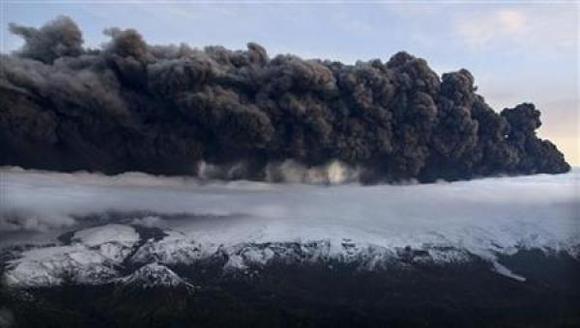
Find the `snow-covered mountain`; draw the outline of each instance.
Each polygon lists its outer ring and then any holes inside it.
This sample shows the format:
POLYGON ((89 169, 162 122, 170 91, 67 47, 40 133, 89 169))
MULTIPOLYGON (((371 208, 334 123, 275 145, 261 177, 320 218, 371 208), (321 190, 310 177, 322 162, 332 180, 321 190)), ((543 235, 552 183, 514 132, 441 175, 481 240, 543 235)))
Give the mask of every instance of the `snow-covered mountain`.
POLYGON ((173 287, 171 288, 183 287, 189 289, 195 287, 183 279, 166 266, 153 262, 143 266, 131 274, 114 281, 116 282, 125 285, 135 286, 143 288, 151 288, 160 286, 163 287, 173 287))
POLYGON ((115 224, 108 225, 86 229, 74 233, 70 245, 59 245, 31 248, 14 255, 18 258, 8 262, 7 270, 4 275, 4 280, 7 285, 16 286, 35 286, 58 285, 69 282, 88 284, 99 284, 106 283, 120 275, 117 269, 132 251, 133 247, 140 238, 133 227, 115 224))
POLYGON ((580 202, 575 189, 580 179, 577 171, 567 175, 488 179, 464 182, 427 185, 377 186, 342 185, 333 187, 306 185, 275 185, 251 182, 205 182, 189 179, 155 177, 139 174, 108 177, 92 174, 58 174, 7 169, 3 171, 2 180, 4 199, 0 220, 4 260, 3 282, 12 287, 51 286, 72 282, 84 284, 137 283, 141 285, 186 286, 194 283, 181 268, 209 262, 220 267, 223 273, 254 271, 278 263, 293 265, 320 263, 330 266, 345 264, 361 270, 377 270, 418 265, 444 265, 478 262, 487 263, 490 270, 519 281, 527 279, 501 261, 501 257, 515 254, 521 250, 539 250, 549 256, 567 255, 580 261, 580 202))
POLYGON ((466 236, 480 242, 477 246, 458 243, 451 243, 443 238, 440 242, 433 242, 438 236, 424 236, 424 240, 432 240, 419 245, 402 245, 390 247, 346 239, 336 240, 331 239, 302 241, 274 242, 247 242, 229 245, 197 242, 180 232, 166 231, 166 237, 159 239, 139 240, 134 228, 126 225, 109 224, 76 232, 69 245, 38 246, 21 252, 12 251, 14 259, 8 261, 4 278, 5 284, 15 287, 52 286, 69 282, 85 284, 101 284, 116 283, 136 285, 147 288, 155 285, 169 287, 192 287, 185 277, 181 277, 169 268, 180 265, 192 265, 202 261, 212 260, 222 266, 224 274, 263 267, 273 263, 296 264, 320 263, 354 265, 360 270, 372 270, 406 266, 416 264, 443 265, 484 261, 489 263, 490 269, 508 277, 522 281, 526 279, 512 272, 497 260, 497 256, 513 254, 522 249, 540 249, 549 254, 555 255, 565 253, 578 259, 577 245, 560 243, 550 240, 534 244, 524 240, 516 241, 512 244, 506 244, 483 231, 466 232, 466 236), (124 274, 129 268, 138 268, 128 274, 124 274))

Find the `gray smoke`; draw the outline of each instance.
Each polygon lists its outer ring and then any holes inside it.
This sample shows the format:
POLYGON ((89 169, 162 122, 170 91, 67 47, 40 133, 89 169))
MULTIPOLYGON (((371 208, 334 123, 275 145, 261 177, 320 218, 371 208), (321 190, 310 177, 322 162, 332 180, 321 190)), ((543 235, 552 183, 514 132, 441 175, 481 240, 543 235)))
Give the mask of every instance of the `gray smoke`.
POLYGON ((104 32, 112 39, 100 49, 83 49, 81 31, 69 17, 60 17, 38 29, 11 24, 9 30, 25 38, 23 49, 11 55, 2 55, 0 78, 0 165, 17 165, 25 167, 68 171, 81 169, 99 171, 109 174, 132 171, 167 174, 198 174, 202 163, 238 168, 232 178, 267 180, 273 164, 290 161, 306 168, 322 167, 336 161, 357 169, 357 178, 369 182, 417 179, 422 182, 444 179, 450 180, 504 174, 563 173, 571 169, 553 143, 536 137, 540 113, 533 104, 525 103, 497 114, 477 93, 473 76, 465 69, 439 76, 429 68, 426 61, 403 52, 396 53, 389 61, 373 60, 350 65, 326 60, 306 60, 290 55, 269 56, 263 47, 251 42, 245 51, 232 51, 216 45, 197 50, 186 45, 156 46, 147 44, 136 30, 112 28, 104 32))

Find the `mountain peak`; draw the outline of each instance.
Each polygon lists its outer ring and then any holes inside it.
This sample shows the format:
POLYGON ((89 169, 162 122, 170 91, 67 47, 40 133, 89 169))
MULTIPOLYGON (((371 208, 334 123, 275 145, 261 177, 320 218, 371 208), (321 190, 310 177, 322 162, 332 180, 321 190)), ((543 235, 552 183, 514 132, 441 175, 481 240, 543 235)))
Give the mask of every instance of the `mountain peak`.
POLYGON ((117 279, 122 284, 138 286, 143 288, 164 287, 170 287, 174 288, 179 287, 193 288, 194 286, 186 281, 169 268, 156 262, 155 262, 144 265, 130 275, 117 279))

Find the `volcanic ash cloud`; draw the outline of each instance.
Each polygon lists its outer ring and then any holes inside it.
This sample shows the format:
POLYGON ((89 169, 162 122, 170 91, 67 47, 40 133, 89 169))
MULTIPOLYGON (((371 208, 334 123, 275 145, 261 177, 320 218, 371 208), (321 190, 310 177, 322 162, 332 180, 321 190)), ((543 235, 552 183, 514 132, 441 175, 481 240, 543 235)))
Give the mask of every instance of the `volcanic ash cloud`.
POLYGON ((111 28, 104 32, 111 40, 99 49, 84 48, 82 32, 71 18, 59 17, 39 28, 10 24, 10 31, 24 38, 23 48, 11 55, 3 54, 0 67, 0 164, 55 170, 93 170, 109 174, 132 171, 167 174, 199 174, 199 168, 208 163, 226 179, 283 180, 287 173, 271 173, 289 162, 293 170, 300 166, 306 176, 314 174, 332 182, 333 173, 319 172, 319 168, 336 168, 335 162, 346 168, 347 176, 365 182, 416 180, 424 182, 446 179, 450 180, 504 174, 563 173, 570 169, 563 156, 550 141, 538 139, 535 130, 541 126, 540 113, 533 104, 524 103, 497 113, 477 94, 473 76, 465 69, 439 76, 429 68, 426 61, 403 52, 397 53, 386 62, 377 59, 352 65, 320 59, 305 60, 292 55, 279 55, 271 59, 263 47, 251 42, 245 51, 232 51, 216 45, 197 50, 186 45, 159 46, 147 44, 136 30, 111 28))

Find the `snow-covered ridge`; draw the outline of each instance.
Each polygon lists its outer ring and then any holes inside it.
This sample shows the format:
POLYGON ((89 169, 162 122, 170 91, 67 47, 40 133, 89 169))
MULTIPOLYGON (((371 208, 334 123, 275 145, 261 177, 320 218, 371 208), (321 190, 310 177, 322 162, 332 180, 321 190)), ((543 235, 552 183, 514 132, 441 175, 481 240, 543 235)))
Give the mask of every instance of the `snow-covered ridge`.
POLYGON ((127 276, 115 280, 115 282, 125 285, 135 286, 142 288, 167 287, 178 288, 176 287, 194 288, 194 286, 183 279, 170 269, 163 265, 153 262, 155 263, 150 263, 143 266, 131 274, 127 276))
MULTIPOLYGON (((134 285, 146 288, 157 286, 191 288, 192 284, 169 268, 176 265, 190 265, 202 260, 215 259, 222 265, 224 274, 233 271, 242 271, 275 263, 295 264, 314 263, 338 263, 356 265, 359 270, 386 269, 416 264, 446 265, 481 260, 490 263, 490 268, 500 274, 522 281, 526 278, 517 275, 497 261, 497 255, 514 253, 521 249, 543 249, 547 254, 566 253, 579 259, 574 251, 578 244, 565 244, 552 241, 545 243, 531 244, 529 240, 507 245, 485 233, 471 237, 477 240, 492 238, 475 247, 467 243, 452 244, 448 241, 430 242, 419 244, 406 243, 384 246, 346 239, 329 239, 305 241, 269 242, 247 242, 227 245, 196 241, 182 232, 166 231, 166 236, 161 239, 138 240, 138 236, 133 227, 113 224, 76 231, 69 245, 39 247, 13 254, 16 258, 8 262, 4 278, 5 284, 15 287, 30 287, 59 285, 67 282, 85 284, 100 284, 117 283, 134 285), (121 273, 127 267, 139 268, 126 276, 121 273)), ((425 235, 422 240, 430 240, 425 235)))
POLYGON ((105 283, 119 274, 117 269, 130 253, 135 243, 139 240, 139 236, 132 227, 115 224, 111 224, 103 226, 92 228, 77 232, 73 235, 71 245, 63 245, 43 247, 37 247, 26 250, 19 254, 15 254, 17 258, 8 262, 8 269, 4 275, 4 280, 7 285, 18 286, 34 286, 57 285, 68 282, 87 284, 98 284, 105 283))

